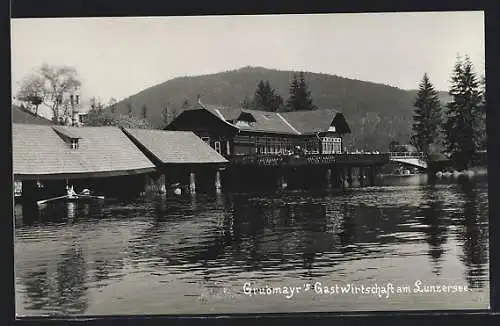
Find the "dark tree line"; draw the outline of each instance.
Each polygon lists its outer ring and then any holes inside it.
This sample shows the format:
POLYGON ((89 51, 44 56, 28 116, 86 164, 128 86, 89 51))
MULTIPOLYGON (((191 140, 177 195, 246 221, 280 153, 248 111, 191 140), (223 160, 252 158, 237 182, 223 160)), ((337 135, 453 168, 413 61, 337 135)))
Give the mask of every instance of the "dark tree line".
POLYGON ((305 80, 305 74, 301 71, 298 76, 295 73, 289 86, 289 97, 286 102, 283 99, 270 85, 269 81, 264 81, 262 80, 258 83, 256 91, 251 99, 246 97, 242 104, 243 108, 250 109, 268 111, 272 112, 287 111, 314 110, 317 108, 313 103, 311 96, 311 93, 305 80))
POLYGON ((457 58, 451 77, 451 82, 449 93, 451 100, 446 104, 444 113, 440 105, 437 93, 429 79, 428 75, 424 74, 415 103, 412 143, 421 151, 428 155, 431 145, 440 143, 440 136, 442 135, 443 152, 452 162, 457 169, 462 170, 470 167, 477 151, 486 149, 486 103, 485 78, 479 79, 469 57, 465 56, 464 60, 457 58))

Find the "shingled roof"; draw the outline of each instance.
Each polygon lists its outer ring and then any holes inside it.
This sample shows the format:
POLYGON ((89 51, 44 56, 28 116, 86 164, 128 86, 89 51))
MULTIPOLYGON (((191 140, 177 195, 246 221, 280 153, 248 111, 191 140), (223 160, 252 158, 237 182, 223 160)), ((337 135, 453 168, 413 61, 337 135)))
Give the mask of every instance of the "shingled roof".
POLYGON ((154 160, 159 164, 197 164, 228 163, 228 161, 193 133, 184 131, 169 131, 141 129, 123 129, 126 134, 143 150, 147 151, 149 155, 153 156, 154 160))
POLYGON ((43 125, 53 125, 54 123, 50 120, 40 116, 36 115, 29 111, 21 107, 16 105, 12 105, 12 123, 30 124, 43 125))
POLYGON ((124 175, 149 172, 154 170, 155 166, 128 138, 118 127, 69 127, 57 126, 57 133, 53 126, 22 124, 13 124, 12 132, 13 140, 13 166, 14 176, 18 179, 70 178, 124 175), (73 149, 70 143, 63 141, 65 132, 69 139, 78 138, 78 149, 73 149))
POLYGON ((232 108, 198 103, 193 109, 198 110, 203 109, 208 111, 218 118, 241 130, 259 132, 298 135, 305 135, 328 131, 332 123, 340 133, 351 133, 350 129, 342 113, 331 109, 320 109, 311 111, 277 112, 271 112, 245 109, 241 108, 232 108), (236 122, 241 115, 246 113, 251 114, 255 121, 247 125, 236 124, 236 122))
POLYGON ((341 133, 351 133, 350 129, 342 113, 331 109, 317 109, 319 110, 305 111, 299 111, 287 112, 280 114, 302 134, 310 134, 318 132, 324 132, 328 131, 331 125, 335 126, 337 131, 341 133))

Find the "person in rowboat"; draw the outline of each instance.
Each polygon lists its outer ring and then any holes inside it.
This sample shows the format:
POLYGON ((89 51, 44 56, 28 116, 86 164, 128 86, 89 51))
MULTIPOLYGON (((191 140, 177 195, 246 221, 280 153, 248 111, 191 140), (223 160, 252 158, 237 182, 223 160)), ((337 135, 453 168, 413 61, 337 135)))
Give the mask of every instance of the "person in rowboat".
POLYGON ((77 195, 73 188, 73 186, 67 186, 67 196, 71 198, 76 196, 77 195))

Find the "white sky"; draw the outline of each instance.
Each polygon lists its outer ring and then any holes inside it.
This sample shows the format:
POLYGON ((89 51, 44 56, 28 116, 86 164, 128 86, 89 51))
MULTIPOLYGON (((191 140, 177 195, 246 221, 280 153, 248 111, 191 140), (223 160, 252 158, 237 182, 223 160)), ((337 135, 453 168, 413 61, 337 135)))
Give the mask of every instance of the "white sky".
POLYGON ((112 97, 119 100, 154 85, 179 76, 209 74, 250 65, 283 70, 297 70, 333 74, 345 77, 382 83, 406 89, 416 89, 424 72, 428 73, 435 86, 441 90, 447 90, 450 74, 458 54, 470 56, 478 72, 484 72, 484 13, 477 12, 331 14, 251 16, 150 17, 35 19, 15 19, 11 20, 12 56, 12 85, 14 94, 21 79, 43 63, 75 66, 83 83, 82 98, 96 96, 105 101, 112 97))

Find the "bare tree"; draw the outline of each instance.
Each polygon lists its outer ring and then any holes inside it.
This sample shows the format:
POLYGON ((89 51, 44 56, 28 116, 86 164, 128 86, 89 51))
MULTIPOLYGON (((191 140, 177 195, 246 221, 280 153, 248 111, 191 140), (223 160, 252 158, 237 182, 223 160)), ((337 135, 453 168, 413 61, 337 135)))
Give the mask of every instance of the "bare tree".
POLYGON ((47 64, 43 64, 35 73, 29 76, 22 83, 17 97, 31 106, 37 114, 38 109, 38 105, 43 104, 47 106, 51 109, 53 116, 53 120, 57 122, 62 113, 64 116, 67 106, 64 100, 73 92, 78 91, 81 85, 76 69, 69 66, 51 66, 47 64))
POLYGON ((33 74, 26 77, 22 82, 19 90, 17 94, 17 99, 25 104, 28 109, 36 115, 38 115, 38 109, 39 105, 43 103, 46 94, 45 89, 45 83, 44 79, 40 76, 33 74))

